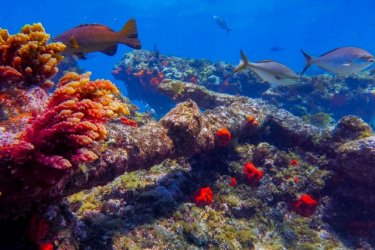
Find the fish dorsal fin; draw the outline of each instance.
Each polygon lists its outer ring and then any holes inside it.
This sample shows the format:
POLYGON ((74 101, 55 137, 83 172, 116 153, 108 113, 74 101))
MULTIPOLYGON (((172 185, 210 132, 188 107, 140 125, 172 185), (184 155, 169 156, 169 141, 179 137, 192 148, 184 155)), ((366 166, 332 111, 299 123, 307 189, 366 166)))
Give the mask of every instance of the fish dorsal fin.
POLYGON ((324 56, 332 52, 342 48, 343 47, 339 47, 334 49, 333 49, 327 52, 326 52, 323 54, 318 57, 320 57, 324 56))
POLYGON ((117 52, 117 44, 111 46, 101 51, 101 52, 107 55, 112 56, 117 52))
POLYGON ((268 59, 264 60, 262 60, 257 63, 263 63, 274 62, 272 60, 268 59))
POLYGON ((115 32, 114 30, 104 25, 96 23, 92 24, 82 24, 78 26, 74 27, 77 28, 88 27, 92 26, 93 27, 97 26, 95 27, 99 27, 115 32))
POLYGON ((68 44, 69 47, 72 48, 76 49, 80 47, 78 43, 78 42, 74 36, 70 37, 68 44))

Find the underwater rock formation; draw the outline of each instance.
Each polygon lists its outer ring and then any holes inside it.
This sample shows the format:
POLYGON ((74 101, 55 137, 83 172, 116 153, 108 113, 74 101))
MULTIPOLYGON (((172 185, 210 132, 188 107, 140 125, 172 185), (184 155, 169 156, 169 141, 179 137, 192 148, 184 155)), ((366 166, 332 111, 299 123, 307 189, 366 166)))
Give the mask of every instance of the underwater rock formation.
POLYGON ((163 79, 171 79, 203 86, 213 91, 231 94, 237 94, 254 98, 261 98, 280 108, 286 109, 316 126, 324 127, 331 125, 345 115, 357 115, 369 123, 375 116, 375 112, 372 108, 375 104, 375 74, 371 72, 363 72, 359 74, 346 77, 338 76, 331 76, 327 74, 301 78, 298 84, 284 87, 272 87, 267 83, 261 82, 250 70, 233 74, 234 66, 221 62, 213 63, 207 60, 189 59, 161 55, 158 51, 133 51, 125 55, 119 63, 115 65, 112 73, 116 79, 122 80, 127 86, 130 98, 142 100, 146 102, 159 113, 164 114, 173 106, 169 100, 157 92, 156 88, 163 79))
POLYGON ((140 50, 127 53, 119 63, 115 65, 112 73, 116 79, 123 80, 127 87, 130 99, 145 100, 160 115, 165 114, 173 105, 170 99, 163 96, 158 93, 156 88, 162 80, 167 79, 179 80, 183 82, 189 82, 206 87, 211 90, 233 94, 239 93, 243 94, 238 90, 249 84, 252 88, 249 96, 258 96, 267 89, 267 86, 257 80, 253 74, 249 71, 233 75, 234 66, 220 62, 214 64, 207 60, 201 59, 185 59, 177 57, 163 55, 156 51, 150 51, 140 50))

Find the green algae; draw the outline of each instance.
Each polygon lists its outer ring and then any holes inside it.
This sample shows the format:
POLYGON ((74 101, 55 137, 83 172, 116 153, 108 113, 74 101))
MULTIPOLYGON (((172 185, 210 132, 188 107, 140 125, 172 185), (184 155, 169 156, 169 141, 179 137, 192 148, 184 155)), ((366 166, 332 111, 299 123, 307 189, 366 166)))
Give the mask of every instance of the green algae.
POLYGON ((323 112, 319 112, 317 113, 303 116, 302 119, 306 122, 318 127, 323 128, 328 126, 334 122, 334 120, 331 116, 331 114, 328 114, 323 112))

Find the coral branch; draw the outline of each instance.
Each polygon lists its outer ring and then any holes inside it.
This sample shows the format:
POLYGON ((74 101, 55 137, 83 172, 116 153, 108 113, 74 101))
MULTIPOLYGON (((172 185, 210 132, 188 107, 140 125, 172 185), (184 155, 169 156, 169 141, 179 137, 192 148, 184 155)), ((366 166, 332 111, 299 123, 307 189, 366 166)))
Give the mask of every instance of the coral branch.
POLYGON ((10 35, 7 30, 0 29, 0 86, 4 83, 21 83, 28 86, 31 85, 39 85, 49 87, 53 84, 48 79, 58 72, 56 65, 64 58, 59 53, 65 49, 65 45, 61 43, 47 43, 51 35, 45 33, 43 26, 39 22, 38 24, 26 25, 22 28, 20 33, 14 35, 10 35))

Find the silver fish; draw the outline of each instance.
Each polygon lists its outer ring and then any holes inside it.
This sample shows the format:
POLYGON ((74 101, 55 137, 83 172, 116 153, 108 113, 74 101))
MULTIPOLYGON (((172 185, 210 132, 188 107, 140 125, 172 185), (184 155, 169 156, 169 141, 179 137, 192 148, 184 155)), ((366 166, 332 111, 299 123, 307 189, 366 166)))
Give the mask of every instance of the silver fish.
POLYGON ((299 76, 292 70, 286 66, 277 62, 270 60, 266 60, 254 63, 248 61, 247 57, 241 49, 241 60, 239 65, 235 68, 234 73, 238 72, 246 68, 248 68, 253 71, 256 75, 264 81, 268 82, 272 84, 283 85, 283 86, 296 84, 298 82, 299 76))
POLYGON ((306 64, 301 74, 303 74, 311 65, 315 64, 321 68, 328 71, 335 73, 335 74, 346 75, 357 73, 363 70, 371 65, 374 61, 374 56, 366 50, 360 48, 352 47, 340 47, 342 48, 337 48, 325 53, 315 59, 302 50, 301 51, 306 59, 306 64))

